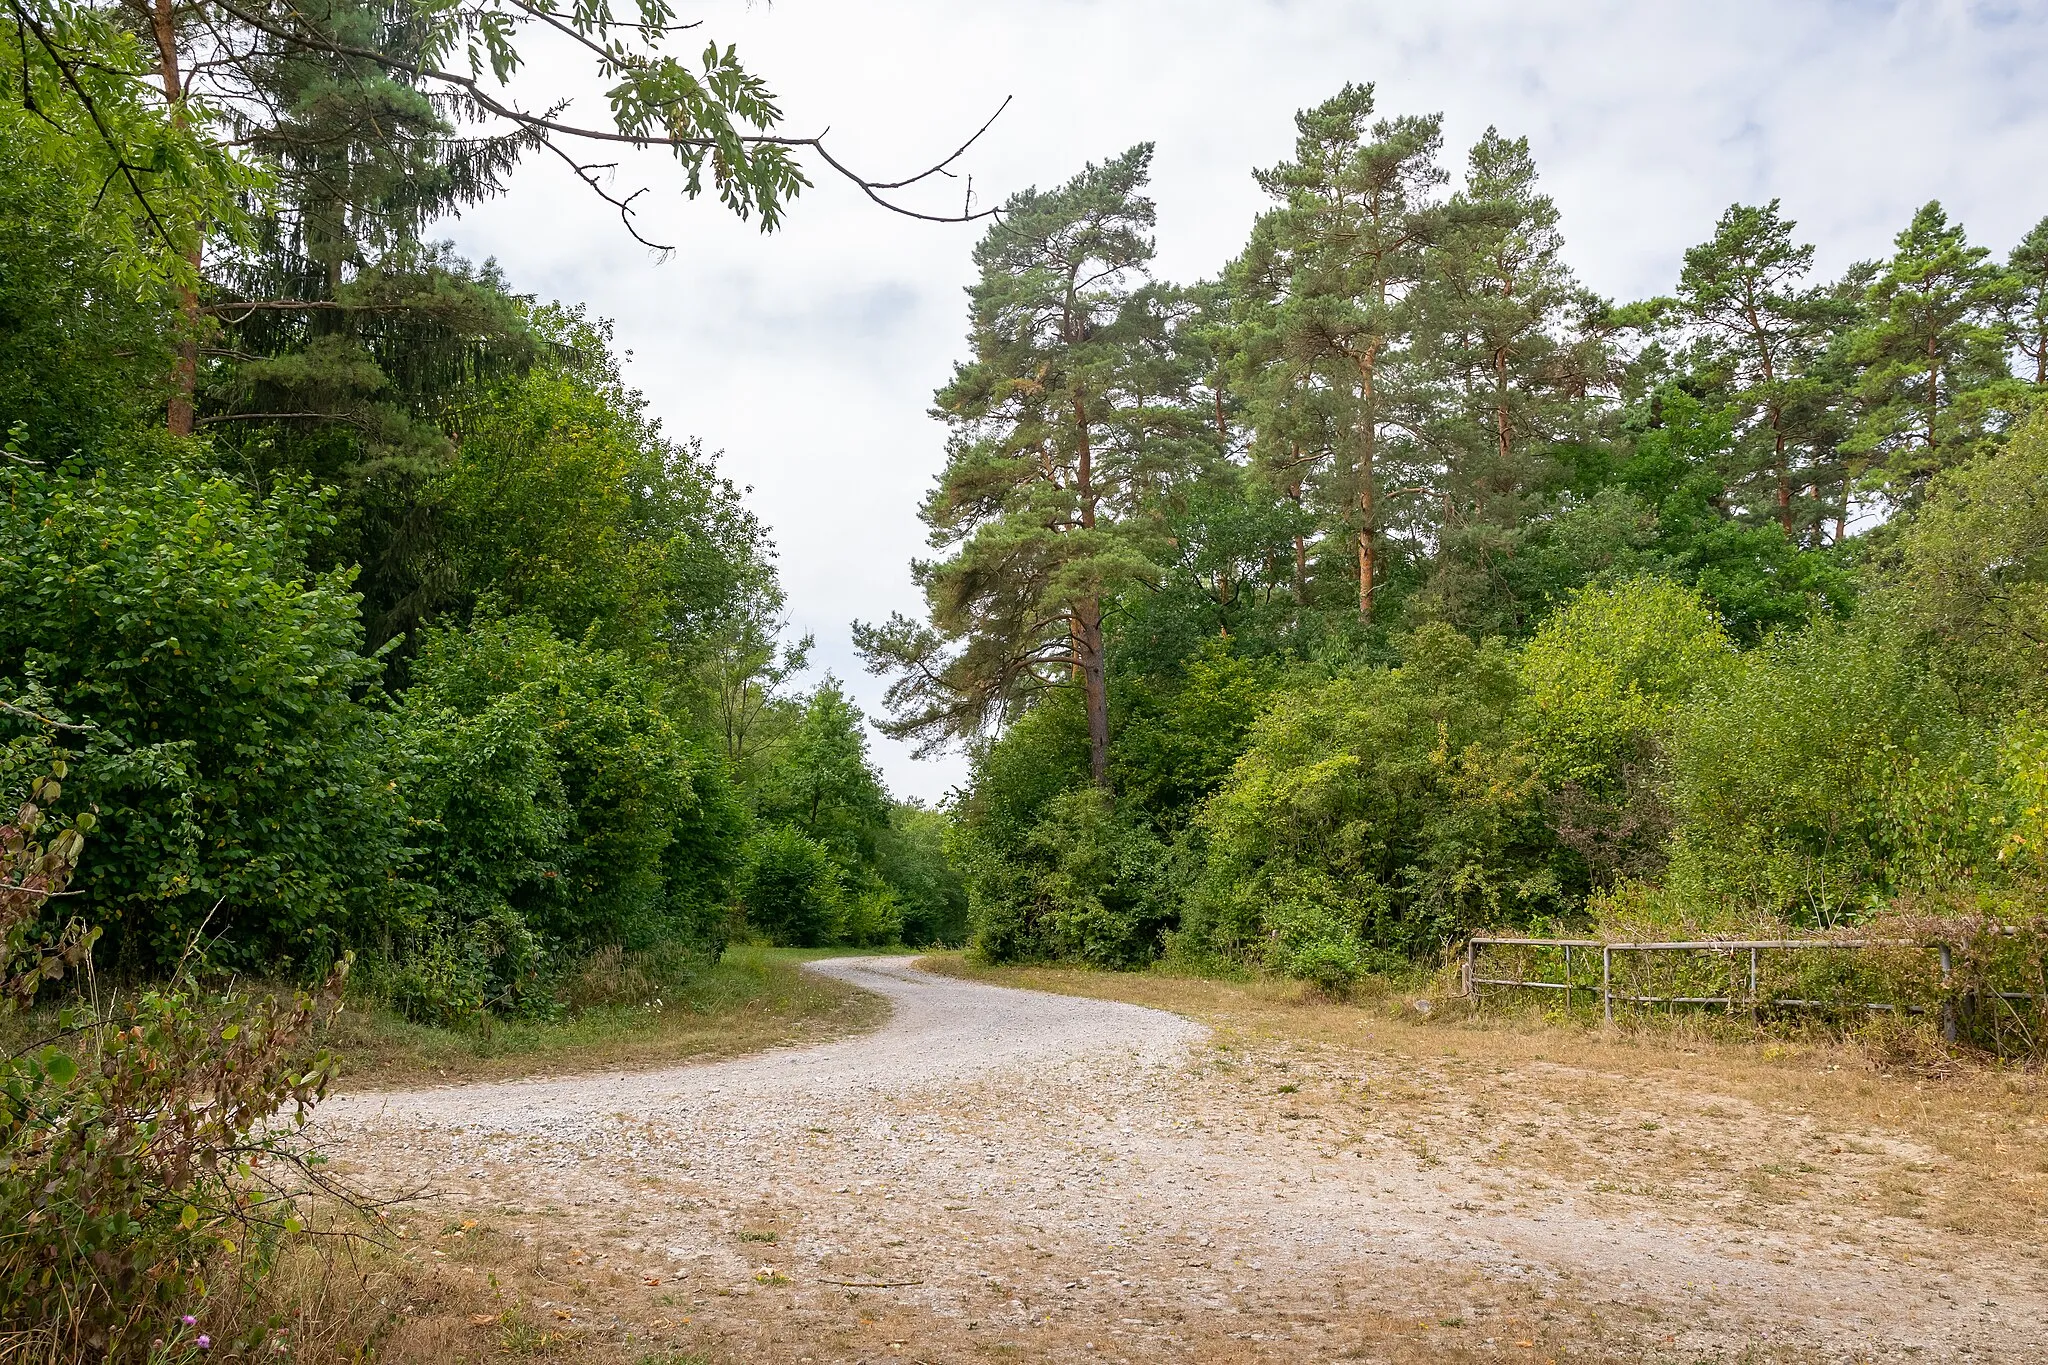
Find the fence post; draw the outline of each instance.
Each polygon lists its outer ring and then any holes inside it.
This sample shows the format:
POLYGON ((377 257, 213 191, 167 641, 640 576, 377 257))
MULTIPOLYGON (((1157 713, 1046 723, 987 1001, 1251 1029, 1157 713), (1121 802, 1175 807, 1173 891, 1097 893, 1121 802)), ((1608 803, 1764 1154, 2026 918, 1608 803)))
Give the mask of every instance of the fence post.
POLYGON ((1464 983, 1466 996, 1476 1004, 1478 998, 1475 980, 1476 952, 1476 938, 1468 937, 1464 968, 1464 983))
POLYGON ((1753 1017, 1759 1012, 1760 1004, 1758 997, 1758 949, 1752 946, 1749 950, 1749 987, 1748 991, 1750 1011, 1753 1017))
POLYGON ((1952 981, 1953 969, 1951 948, 1949 944, 1943 943, 1938 946, 1942 979, 1941 1034, 1945 1043, 1953 1044, 1957 1037, 1957 1019, 1952 981))
POLYGON ((1564 1004, 1566 1016, 1569 1017, 1571 1007, 1572 977, 1571 946, 1567 944, 1563 947, 1564 963, 1563 979, 1564 983, 1564 1004))
POLYGON ((1610 1027, 1613 1022, 1611 986, 1611 945, 1602 944, 1602 990, 1604 1021, 1610 1027))

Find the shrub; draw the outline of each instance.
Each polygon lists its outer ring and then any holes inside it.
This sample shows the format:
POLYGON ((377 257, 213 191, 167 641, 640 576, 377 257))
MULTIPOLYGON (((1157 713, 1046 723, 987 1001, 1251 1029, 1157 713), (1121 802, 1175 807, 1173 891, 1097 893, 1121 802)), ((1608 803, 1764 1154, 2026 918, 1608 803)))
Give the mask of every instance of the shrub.
POLYGON ((740 892, 749 926, 778 945, 816 947, 836 940, 842 927, 844 895, 840 871, 823 845, 787 825, 773 825, 758 831, 750 846, 740 892))
POLYGON ((845 899, 837 941, 858 946, 886 946, 903 941, 904 933, 902 908, 894 892, 885 887, 871 887, 845 899))
POLYGON ((351 571, 308 572, 302 552, 329 524, 326 498, 290 483, 259 499, 225 480, 187 468, 53 474, 0 459, 0 661, 47 686, 52 703, 91 728, 74 792, 101 812, 94 859, 80 879, 84 914, 105 927, 116 960, 139 971, 168 969, 204 921, 217 960, 239 966, 330 962, 386 918, 409 892, 403 805, 388 776, 395 756, 389 724, 361 699, 381 667, 363 654, 351 571))
POLYGON ((1646 737, 1660 736, 1673 712, 1703 683, 1725 675, 1738 663, 1732 644, 1698 592, 1661 578, 1636 578, 1611 588, 1587 588, 1545 621, 1520 654, 1521 679, 1526 692, 1526 725, 1547 781, 1612 789, 1646 737))
POLYGON ((1254 726, 1251 745, 1197 820, 1197 832, 1207 839, 1207 866, 1188 906, 1188 952, 1212 952, 1288 970, 1292 948, 1273 958, 1275 935, 1288 941, 1287 917, 1312 907, 1320 927, 1289 942, 1348 937, 1361 945, 1410 954, 1433 951, 1443 940, 1482 924, 1511 923, 1558 909, 1562 895, 1531 753, 1512 731, 1520 691, 1513 659, 1497 641, 1480 646, 1440 625, 1411 636, 1402 667, 1360 670, 1280 699, 1254 726))
POLYGON ((467 631, 432 631, 422 645, 400 713, 411 759, 402 776, 436 901, 411 922, 402 955, 413 960, 393 988, 437 1014, 443 995, 459 1014, 542 1001, 538 978, 551 951, 579 954, 611 943, 639 949, 671 937, 699 945, 721 940, 742 816, 716 758, 669 717, 653 679, 627 657, 563 641, 536 619, 483 616, 467 631))
POLYGON ((1966 879, 1991 862, 1997 797, 1987 737, 1966 724, 1950 697, 1887 636, 1876 629, 1819 619, 1803 631, 1774 636, 1678 717, 1670 740, 1670 794, 1679 821, 1671 877, 1680 898, 1744 906, 1820 926, 1862 916, 1889 896, 1966 879))
POLYGON ((1168 881, 1168 851, 1131 802, 1118 802, 1098 788, 1086 787, 1056 796, 1025 842, 1024 861, 1037 935, 1050 955, 1074 958, 1094 966, 1118 969, 1138 968, 1157 956, 1178 909, 1168 881))
MULTIPOLYGON (((235 990, 209 996, 189 972, 135 998, 119 1017, 67 1008, 55 1019, 56 1038, 0 1062, 0 1321, 48 1360, 162 1361, 188 1355, 200 1341, 178 1315, 206 1313, 207 1271, 226 1258, 262 1263, 297 1226, 281 1177, 314 1175, 292 1140, 332 1075, 330 1058, 307 1053, 308 1034, 337 1001, 345 960, 318 998, 302 993, 288 1001, 235 990)), ((38 745, 33 737, 9 744, 4 765, 6 787, 29 787, 0 831, 0 970, 8 984, 0 1012, 17 1010, 82 959, 96 937, 74 922, 52 940, 34 935, 48 897, 63 892, 93 822, 54 820, 42 807, 62 796, 63 761, 52 758, 45 775, 20 783, 38 745)))

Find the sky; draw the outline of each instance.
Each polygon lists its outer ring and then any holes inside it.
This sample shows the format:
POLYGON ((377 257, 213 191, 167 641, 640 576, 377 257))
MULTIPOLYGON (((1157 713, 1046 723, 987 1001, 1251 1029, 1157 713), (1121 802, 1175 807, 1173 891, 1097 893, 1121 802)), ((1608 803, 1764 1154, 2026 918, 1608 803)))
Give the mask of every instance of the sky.
MULTIPOLYGON (((782 0, 681 2, 704 27, 681 44, 731 43, 782 100, 788 132, 829 130, 834 155, 873 178, 895 178, 944 157, 1010 95, 1009 109, 960 163, 982 208, 1030 185, 1050 186, 1138 141, 1154 141, 1159 276, 1180 281, 1212 275, 1237 251, 1264 202, 1249 172, 1288 157, 1295 113, 1352 82, 1374 82, 1382 114, 1442 112, 1449 170, 1488 126, 1528 138, 1545 187, 1560 207, 1569 260, 1587 286, 1618 300, 1669 292, 1682 257, 1730 203, 1780 199, 1827 274, 1880 255, 1919 204, 1938 197, 1978 242, 2004 254, 2048 209, 2048 4, 1839 0, 1366 0, 782 0)), ((782 229, 767 235, 733 220, 712 200, 685 201, 674 166, 652 152, 620 164, 617 188, 643 186, 641 231, 676 248, 665 260, 634 243, 609 209, 551 158, 523 165, 506 194, 446 228, 465 255, 497 258, 517 290, 584 304, 615 323, 628 374, 673 437, 700 436, 774 531, 793 632, 816 635, 813 676, 831 670, 875 716, 885 682, 863 672, 848 623, 921 612, 909 562, 930 553, 916 510, 943 462, 944 428, 927 414, 932 394, 963 356, 971 249, 983 227, 919 223, 876 208, 820 164, 782 229)), ((922 761, 878 734, 871 749, 894 793, 937 801, 966 776, 959 753, 922 761)), ((568 92, 586 119, 604 117, 597 85, 564 53, 540 53, 517 87, 530 101, 568 92)), ((966 194, 964 178, 911 201, 951 211, 966 194)))

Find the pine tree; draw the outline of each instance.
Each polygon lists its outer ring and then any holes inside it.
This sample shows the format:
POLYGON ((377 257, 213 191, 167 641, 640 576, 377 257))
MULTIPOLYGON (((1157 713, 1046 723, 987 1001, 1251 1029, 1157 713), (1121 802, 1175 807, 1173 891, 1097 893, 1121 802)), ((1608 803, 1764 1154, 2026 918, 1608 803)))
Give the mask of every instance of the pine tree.
POLYGON ((1347 85, 1336 97, 1297 115, 1295 159, 1254 174, 1261 187, 1283 205, 1258 219, 1249 246, 1229 272, 1242 315, 1239 376, 1259 423, 1273 434, 1266 444, 1270 455, 1284 444, 1289 462, 1305 477, 1356 549, 1358 616, 1370 622, 1385 530, 1382 487, 1409 442, 1412 376, 1408 352, 1415 324, 1412 296, 1423 275, 1423 251, 1437 224, 1432 192, 1447 179, 1439 164, 1440 116, 1373 119, 1373 86, 1347 85))
POLYGON ((2022 359, 2021 375, 2039 389, 2048 387, 2048 217, 2044 217, 2013 250, 2006 266, 2011 282, 2005 317, 2010 346, 2022 359))
POLYGON ((1994 439, 2009 420, 2014 395, 1999 312, 2013 292, 2013 282, 1990 259, 1986 249, 1969 245, 1962 225, 1950 223, 1939 202, 1929 202, 1897 237, 1895 255, 1881 266, 1866 291, 1867 318, 1850 339, 1850 356, 1859 368, 1860 417, 1844 450, 1866 462, 1865 475, 1894 506, 1914 506, 1934 473, 1964 461, 1994 439))
POLYGON ((1432 482, 1442 510, 1430 593, 1435 612, 1487 632, 1518 633, 1524 623, 1502 572, 1555 479, 1550 447, 1577 426, 1581 396, 1604 368, 1600 344, 1574 331, 1574 318, 1590 301, 1562 260, 1563 241, 1554 202, 1536 190, 1536 174, 1526 138, 1509 140, 1491 128, 1471 150, 1466 184, 1448 205, 1439 239, 1426 254, 1427 275, 1419 292, 1419 372, 1428 386, 1423 427, 1434 463, 1432 482))
MULTIPOLYGON (((949 558, 916 565, 934 628, 895 617, 883 627, 856 626, 856 638, 874 670, 900 672, 888 695, 895 717, 884 729, 935 743, 1010 716, 1047 685, 1078 684, 1083 694, 1094 782, 1109 783, 1109 723, 1104 616, 1118 592, 1156 576, 1154 503, 1177 440, 1158 441, 1160 418, 1187 406, 1171 395, 1164 295, 1140 286, 1153 255, 1154 206, 1143 196, 1153 147, 1143 143, 1048 192, 1027 191, 1011 198, 974 253, 981 277, 970 291, 970 359, 936 395, 934 414, 950 426, 948 462, 922 512, 935 545, 951 549, 949 558)), ((1185 415, 1170 418, 1176 435, 1185 436, 1185 415)))
MULTIPOLYGON (((1776 200, 1762 207, 1734 204, 1721 216, 1712 239, 1687 251, 1678 289, 1678 307, 1699 342, 1694 365, 1708 387, 1735 406, 1735 436, 1741 446, 1732 475, 1738 484, 1761 480, 1760 497, 1789 539, 1810 541, 1830 507, 1795 495, 1836 486, 1832 463, 1841 395, 1820 364, 1834 324, 1841 320, 1822 292, 1799 286, 1812 267, 1814 247, 1793 242, 1794 223, 1782 217, 1776 200)), ((1733 499, 1743 501, 1744 490, 1737 486, 1733 499)))

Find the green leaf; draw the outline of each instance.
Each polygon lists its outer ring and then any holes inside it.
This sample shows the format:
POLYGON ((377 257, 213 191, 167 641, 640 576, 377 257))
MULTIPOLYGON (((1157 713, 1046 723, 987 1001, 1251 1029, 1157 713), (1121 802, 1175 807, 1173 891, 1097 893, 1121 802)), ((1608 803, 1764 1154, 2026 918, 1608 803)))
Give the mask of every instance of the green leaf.
POLYGON ((44 1073, 59 1085, 67 1085, 76 1077, 78 1069, 74 1059, 53 1047, 45 1050, 41 1063, 44 1073))
POLYGON ((199 1215, 196 1207, 188 1203, 183 1206, 180 1218, 180 1226, 189 1231, 197 1228, 199 1215))

